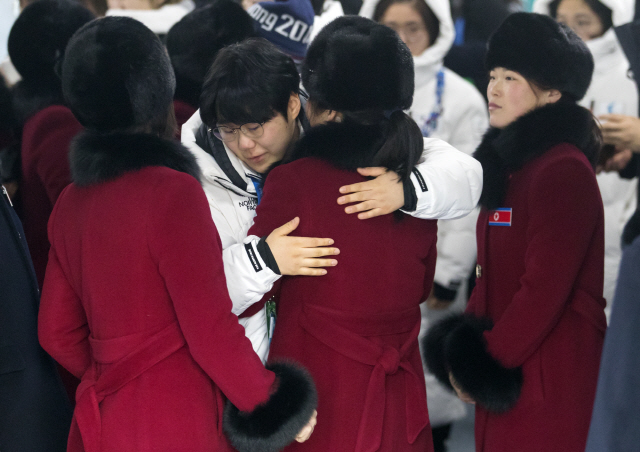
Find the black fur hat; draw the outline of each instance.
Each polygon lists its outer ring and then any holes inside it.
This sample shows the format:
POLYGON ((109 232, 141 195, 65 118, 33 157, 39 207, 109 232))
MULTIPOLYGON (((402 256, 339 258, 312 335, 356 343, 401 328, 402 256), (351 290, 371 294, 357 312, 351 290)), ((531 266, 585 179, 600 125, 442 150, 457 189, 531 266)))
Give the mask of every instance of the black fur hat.
POLYGON ((239 42, 254 35, 253 22, 251 18, 243 8, 232 0, 214 0, 211 4, 193 11, 185 16, 170 29, 166 38, 166 44, 176 77, 176 90, 175 97, 197 107, 204 78, 219 50, 228 45, 239 42))
POLYGON ((128 17, 105 17, 85 25, 70 40, 62 66, 62 84, 65 100, 79 121, 87 128, 102 131, 122 129, 145 125, 166 117, 175 90, 175 77, 166 51, 158 37, 142 23, 128 17))
POLYGON ((594 66, 592 55, 583 41, 570 29, 547 16, 533 13, 514 13, 508 17, 490 38, 486 59, 486 70, 502 67, 517 72, 545 89, 556 89, 576 102, 584 96, 590 84, 594 66))
POLYGON ((69 0, 40 0, 29 5, 25 8, 16 20, 11 29, 8 40, 8 50, 12 63, 20 74, 23 80, 35 83, 52 84, 59 87, 59 80, 54 69, 57 61, 64 53, 66 45, 74 33, 86 23, 94 19, 94 15, 87 9, 76 2, 69 0))
POLYGON ((321 107, 339 111, 357 111, 373 109, 394 110, 405 110, 412 105, 414 86, 414 72, 413 59, 409 50, 396 33, 389 28, 362 17, 354 16, 343 16, 328 24, 310 44, 302 69, 302 78, 303 84, 310 97, 321 107))

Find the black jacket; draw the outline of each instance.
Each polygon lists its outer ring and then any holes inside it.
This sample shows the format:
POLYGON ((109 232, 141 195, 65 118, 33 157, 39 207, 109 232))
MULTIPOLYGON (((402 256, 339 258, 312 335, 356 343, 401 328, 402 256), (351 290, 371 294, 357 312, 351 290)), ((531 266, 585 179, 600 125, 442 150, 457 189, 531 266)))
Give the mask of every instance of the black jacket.
POLYGON ((4 191, 0 189, 0 452, 51 452, 64 451, 71 421, 71 410, 68 398, 57 373, 54 361, 43 351, 38 342, 37 324, 39 293, 35 275, 21 225, 4 191))

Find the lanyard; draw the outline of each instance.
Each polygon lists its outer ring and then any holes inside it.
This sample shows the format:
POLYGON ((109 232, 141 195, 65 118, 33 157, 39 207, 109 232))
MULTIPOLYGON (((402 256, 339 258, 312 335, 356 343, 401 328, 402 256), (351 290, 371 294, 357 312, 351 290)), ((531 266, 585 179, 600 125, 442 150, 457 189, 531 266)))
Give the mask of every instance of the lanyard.
POLYGON ((262 180, 254 177, 250 175, 248 175, 252 182, 256 191, 258 205, 260 203, 262 195, 262 180))
POLYGON ((444 89, 444 72, 442 68, 437 74, 436 93, 436 105, 434 109, 430 114, 428 119, 421 127, 421 132, 424 137, 429 137, 436 130, 438 126, 438 122, 439 118, 443 112, 442 98, 444 89))

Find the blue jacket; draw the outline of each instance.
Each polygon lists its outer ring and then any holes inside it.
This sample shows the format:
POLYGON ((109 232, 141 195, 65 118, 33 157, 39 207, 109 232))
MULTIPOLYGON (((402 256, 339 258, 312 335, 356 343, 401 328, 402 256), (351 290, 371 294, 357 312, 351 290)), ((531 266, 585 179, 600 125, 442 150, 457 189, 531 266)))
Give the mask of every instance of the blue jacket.
POLYGON ((637 349, 640 342, 640 261, 640 236, 624 250, 614 301, 610 325, 606 336, 602 358, 595 404, 591 423, 586 452, 620 452, 637 450, 640 439, 640 387, 637 382, 640 371, 640 354, 637 349))
POLYGON ((66 450, 66 444, 71 418, 71 410, 68 398, 57 373, 54 361, 43 351, 38 342, 37 325, 39 298, 38 286, 21 225, 2 187, 0 189, 0 451, 5 452, 54 452, 66 450))

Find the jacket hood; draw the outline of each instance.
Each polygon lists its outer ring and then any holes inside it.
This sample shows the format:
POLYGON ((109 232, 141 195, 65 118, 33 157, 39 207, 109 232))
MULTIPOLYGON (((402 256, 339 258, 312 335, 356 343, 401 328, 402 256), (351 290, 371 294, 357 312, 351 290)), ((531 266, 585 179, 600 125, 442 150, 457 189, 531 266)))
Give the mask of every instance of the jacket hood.
MULTIPOLYGON (((635 8, 635 3, 631 0, 598 0, 603 4, 612 10, 612 21, 614 26, 621 25, 632 21, 634 16, 635 8)), ((536 0, 533 5, 532 13, 533 12, 541 14, 550 15, 549 6, 553 0, 536 0)), ((602 38, 597 38, 591 41, 595 41, 602 38)))
MULTIPOLYGON (((435 73, 442 67, 444 58, 452 46, 455 36, 455 30, 451 15, 450 4, 448 0, 423 0, 431 9, 440 23, 439 35, 433 44, 420 55, 414 56, 415 82, 417 88, 435 76, 435 73)), ((372 19, 376 7, 380 0, 364 0, 359 15, 372 19)))
POLYGON ((509 175, 519 170, 528 163, 543 155, 553 147, 562 143, 567 143, 573 145, 582 151, 590 162, 595 167, 600 147, 600 139, 591 131, 595 120, 589 110, 573 103, 562 102, 538 108, 524 115, 503 129, 491 128, 487 131, 482 141, 473 156, 483 165, 483 191, 480 198, 480 205, 488 209, 498 208, 503 202, 507 191, 509 175))
POLYGON ((94 131, 85 131, 76 136, 70 146, 69 158, 72 180, 77 186, 87 186, 101 183, 116 179, 128 172, 136 171, 151 166, 162 166, 191 175, 199 181, 201 174, 195 158, 187 149, 177 142, 166 140, 153 135, 138 133, 115 133, 105 134, 94 131))
POLYGON ((156 34, 161 35, 167 34, 170 28, 187 14, 195 9, 195 5, 193 0, 183 0, 181 3, 165 5, 158 9, 146 10, 120 9, 111 9, 107 10, 107 16, 122 16, 132 18, 141 22, 156 34))

